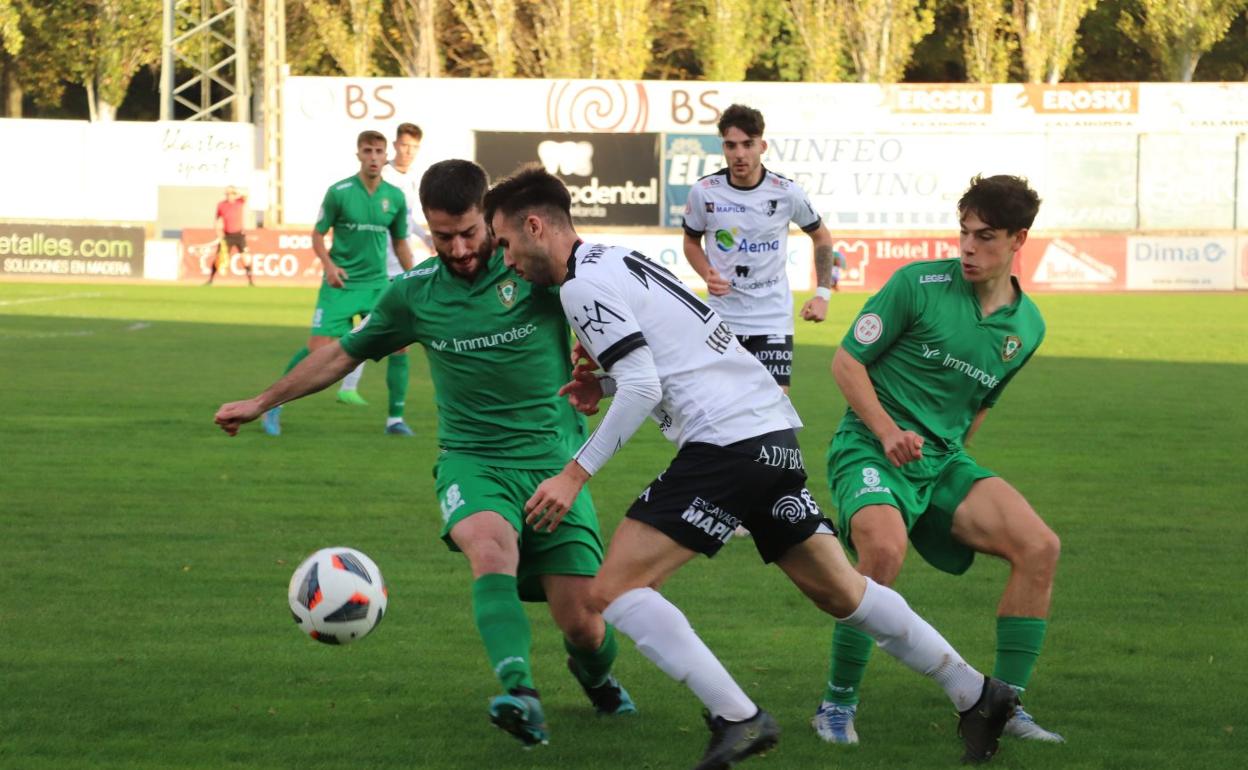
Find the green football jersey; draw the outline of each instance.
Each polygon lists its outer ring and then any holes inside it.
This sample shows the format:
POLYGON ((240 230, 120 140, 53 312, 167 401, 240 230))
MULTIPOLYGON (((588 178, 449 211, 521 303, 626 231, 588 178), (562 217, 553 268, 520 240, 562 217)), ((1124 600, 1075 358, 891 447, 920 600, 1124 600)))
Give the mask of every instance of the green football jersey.
MULTIPOLYGON (((979 409, 994 406, 1004 388, 1033 355, 1044 339, 1045 325, 1037 307, 1014 280, 1017 300, 983 318, 972 284, 963 278, 959 258, 920 262, 899 269, 876 295, 869 299, 841 343, 846 352, 865 365, 881 404, 900 427, 923 435, 932 451, 949 451, 961 448, 965 434, 979 409)), ((871 433, 852 410, 848 409, 839 428, 871 433)))
POLYGON ((347 272, 346 288, 380 287, 386 285, 388 279, 386 267, 388 238, 407 239, 408 221, 406 198, 401 189, 383 180, 371 195, 356 175, 337 182, 328 189, 322 202, 315 227, 316 231, 325 234, 332 228, 333 233, 330 257, 332 262, 347 272))
POLYGON ((507 268, 498 249, 472 284, 446 269, 436 256, 398 277, 378 301, 366 322, 340 340, 343 347, 351 357, 378 359, 403 346, 418 342, 426 349, 438 411, 438 436, 441 449, 479 457, 492 465, 517 468, 561 468, 585 439, 585 420, 557 392, 570 378, 570 334, 556 290, 534 287, 507 268))

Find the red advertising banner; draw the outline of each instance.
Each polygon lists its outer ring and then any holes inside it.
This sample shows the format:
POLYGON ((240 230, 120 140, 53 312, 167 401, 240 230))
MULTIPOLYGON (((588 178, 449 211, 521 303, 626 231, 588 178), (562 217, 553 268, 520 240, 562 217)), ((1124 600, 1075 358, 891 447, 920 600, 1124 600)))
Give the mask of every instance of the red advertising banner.
POLYGON ((864 237, 854 238, 834 239, 834 248, 844 257, 845 263, 839 286, 851 290, 878 291, 897 269, 917 261, 950 258, 959 256, 957 238, 892 238, 864 237))
POLYGON ((1015 272, 1019 274, 1021 283, 1025 291, 1123 291, 1126 287, 1126 267, 1127 239, 1121 236, 1099 236, 1095 237, 1050 238, 1029 238, 1015 261, 1015 272))
MULTIPOLYGON (((1126 238, 1119 236, 1062 238, 1030 238, 1016 259, 1015 270, 1025 291, 1120 291, 1126 288, 1126 238)), ((846 258, 840 286, 852 290, 878 291, 896 270, 917 261, 960 257, 957 238, 892 238, 864 237, 834 239, 834 247, 846 258)))
MULTIPOLYGON (((312 249, 310 234, 306 231, 285 231, 265 229, 246 232, 247 254, 230 254, 223 269, 219 270, 217 280, 233 279, 246 280, 245 258, 250 257, 254 280, 265 285, 315 285, 321 282, 322 268, 312 249)), ((183 280, 204 281, 210 273, 212 261, 218 258, 220 245, 213 229, 183 229, 182 234, 182 265, 181 276, 183 280)), ((333 240, 327 235, 327 245, 333 240)))

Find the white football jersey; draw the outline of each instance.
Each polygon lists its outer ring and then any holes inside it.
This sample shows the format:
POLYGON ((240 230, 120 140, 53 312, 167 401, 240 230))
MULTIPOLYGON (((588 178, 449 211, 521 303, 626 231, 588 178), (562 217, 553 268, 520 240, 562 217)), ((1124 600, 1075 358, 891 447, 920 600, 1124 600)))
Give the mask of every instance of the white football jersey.
MULTIPOLYGON (((403 191, 408 209, 408 242, 412 245, 416 261, 420 261, 416 247, 416 243, 426 240, 420 235, 426 231, 418 222, 418 217, 421 210, 419 196, 419 176, 411 171, 401 172, 388 163, 382 169, 382 178, 403 191)), ((388 237, 387 246, 387 275, 392 279, 404 271, 399 262, 392 243, 388 237)))
POLYGON ((727 168, 702 178, 689 190, 682 226, 691 237, 704 239, 704 248, 711 264, 731 285, 731 292, 723 296, 709 296, 708 303, 725 319, 736 335, 793 334, 793 303, 786 270, 790 221, 808 233, 820 227, 821 218, 799 184, 765 169, 759 184, 749 189, 732 186, 727 168))
POLYGON ((570 259, 567 279, 560 289, 561 303, 579 341, 607 371, 626 354, 643 345, 650 347, 662 391, 662 399, 651 415, 667 438, 680 446, 692 440, 722 446, 773 431, 801 427, 801 422, 789 400, 762 364, 741 346, 719 315, 670 272, 637 252, 622 247, 579 243, 570 259))

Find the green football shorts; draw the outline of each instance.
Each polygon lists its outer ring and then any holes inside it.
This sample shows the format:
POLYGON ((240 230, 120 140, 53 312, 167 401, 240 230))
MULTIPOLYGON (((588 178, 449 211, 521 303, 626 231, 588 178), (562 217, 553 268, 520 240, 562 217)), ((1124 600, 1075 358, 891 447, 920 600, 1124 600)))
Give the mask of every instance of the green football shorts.
POLYGON ((366 316, 373 308, 387 285, 357 288, 334 288, 323 282, 318 295, 310 332, 311 336, 326 336, 338 338, 353 330, 355 318, 366 316))
POLYGON ((603 562, 604 548, 592 500, 587 488, 582 490, 568 514, 553 532, 536 531, 524 521, 523 507, 541 482, 559 473, 560 468, 535 470, 502 467, 486 464, 481 459, 444 451, 435 464, 435 486, 441 509, 443 523, 441 537, 451 550, 459 550, 450 537, 450 531, 459 522, 471 515, 483 511, 495 511, 509 522, 518 534, 520 557, 517 578, 520 598, 525 601, 546 601, 539 577, 543 574, 594 576, 603 562))
POLYGON ((829 485, 838 510, 838 530, 844 546, 856 556, 850 535, 852 516, 867 505, 888 505, 900 510, 913 546, 927 562, 940 570, 956 575, 964 573, 973 563, 975 551, 955 539, 951 532, 954 512, 977 480, 997 476, 994 472, 980 466, 963 451, 932 455, 926 447, 924 457, 897 468, 888 460, 878 439, 855 431, 841 431, 834 436, 827 452, 829 485))

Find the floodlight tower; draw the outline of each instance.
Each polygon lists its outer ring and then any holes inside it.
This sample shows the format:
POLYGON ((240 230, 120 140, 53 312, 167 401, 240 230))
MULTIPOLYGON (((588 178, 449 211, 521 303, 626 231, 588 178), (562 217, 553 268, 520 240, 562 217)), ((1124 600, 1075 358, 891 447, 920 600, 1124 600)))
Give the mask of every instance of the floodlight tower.
POLYGON ((264 147, 263 160, 268 179, 268 208, 265 215, 265 225, 270 227, 284 223, 284 207, 282 182, 283 164, 283 103, 282 94, 284 79, 288 73, 286 57, 285 0, 264 0, 264 12, 263 98, 262 102, 264 147))
POLYGON ((231 120, 237 122, 250 122, 249 54, 247 32, 247 0, 163 0, 163 27, 160 120, 175 120, 175 104, 192 110, 187 120, 231 120), (186 77, 177 77, 179 67, 186 77), (226 73, 232 69, 232 80, 226 73))

